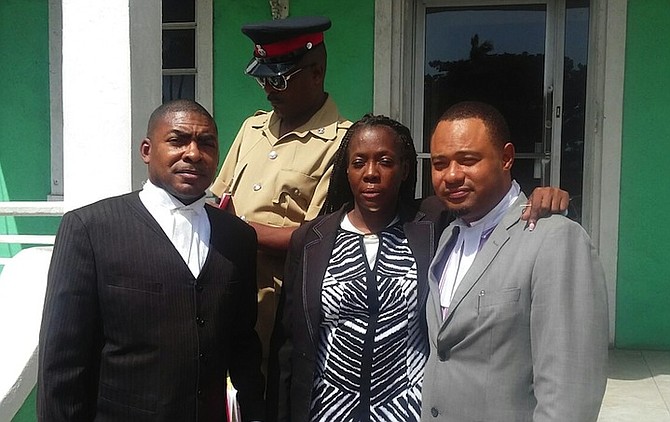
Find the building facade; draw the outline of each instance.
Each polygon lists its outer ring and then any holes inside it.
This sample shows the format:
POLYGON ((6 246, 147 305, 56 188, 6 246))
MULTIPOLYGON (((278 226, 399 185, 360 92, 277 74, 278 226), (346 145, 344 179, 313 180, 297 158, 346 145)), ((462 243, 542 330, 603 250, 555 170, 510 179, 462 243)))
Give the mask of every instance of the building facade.
MULTIPOLYGON (((665 0, 426 0, 256 0, 243 2, 228 0, 124 0, 116 2, 92 2, 88 0, 3 0, 0 4, 0 90, 7 95, 0 109, 0 201, 63 201, 65 210, 140 187, 146 175, 137 151, 150 112, 164 99, 186 96, 198 100, 215 114, 224 152, 245 117, 268 106, 261 88, 243 73, 254 46, 240 31, 241 24, 271 18, 273 10, 292 16, 315 14, 329 16, 334 24, 326 34, 328 57, 326 87, 344 115, 354 120, 371 111, 392 116, 411 127, 420 156, 419 187, 424 195, 430 194, 427 140, 435 120, 448 105, 463 99, 480 99, 494 103, 507 115, 519 155, 515 165, 515 176, 527 190, 540 184, 561 186, 572 193, 571 215, 583 224, 598 247, 607 275, 610 306, 611 345, 620 348, 670 349, 670 267, 665 245, 670 231, 663 222, 670 183, 661 175, 666 152, 670 153, 670 129, 665 120, 670 111, 670 54, 670 8, 665 0)), ((55 234, 58 217, 0 217, 0 234, 55 234)), ((0 243, 0 257, 15 255, 20 245, 0 243)), ((16 417, 32 419, 28 402, 16 417)))

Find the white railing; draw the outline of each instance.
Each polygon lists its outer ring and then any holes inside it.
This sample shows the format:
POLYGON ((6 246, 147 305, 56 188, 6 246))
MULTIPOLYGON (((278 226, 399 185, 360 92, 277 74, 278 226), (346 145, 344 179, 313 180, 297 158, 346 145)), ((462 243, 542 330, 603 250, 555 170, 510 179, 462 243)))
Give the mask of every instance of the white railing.
MULTIPOLYGON (((6 350, 0 362, 0 420, 11 420, 23 404, 35 385, 37 376, 37 350, 38 336, 51 251, 49 245, 53 245, 56 236, 48 235, 35 235, 1 234, 0 244, 45 245, 21 250, 12 258, 0 258, 0 332, 3 344, 9 344, 13 346, 6 350), (22 315, 18 320, 15 315, 22 315)), ((62 216, 64 211, 63 202, 41 202, 14 201, 0 203, 0 216, 18 217, 29 216, 62 216)))
POLYGON ((7 202, 0 202, 0 215, 13 216, 59 216, 63 215, 64 206, 62 201, 11 201, 7 202))
MULTIPOLYGON (((62 201, 56 201, 50 202, 44 201, 40 202, 36 201, 12 201, 8 202, 0 202, 0 216, 62 216, 64 212, 64 206, 62 201)), ((9 244, 53 245, 56 237, 52 235, 0 235, 0 243, 9 244)), ((0 265, 6 265, 11 258, 0 258, 0 265)))

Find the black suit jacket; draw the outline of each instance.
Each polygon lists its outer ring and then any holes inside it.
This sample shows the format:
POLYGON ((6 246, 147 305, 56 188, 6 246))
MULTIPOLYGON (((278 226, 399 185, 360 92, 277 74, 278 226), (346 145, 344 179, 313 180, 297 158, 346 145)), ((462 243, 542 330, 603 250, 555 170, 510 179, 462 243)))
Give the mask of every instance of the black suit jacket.
MULTIPOLYGON (((347 209, 343 208, 337 212, 317 218, 296 230, 292 236, 287 259, 284 283, 272 339, 267 390, 268 420, 300 422, 308 421, 317 359, 319 325, 321 321, 321 290, 323 278, 329 262, 341 219, 347 209)), ((419 275, 418 286, 418 299, 424 314, 426 299, 428 294, 427 271, 433 255, 435 243, 433 222, 427 219, 424 213, 408 209, 400 213, 404 231, 417 263, 419 275)), ((425 318, 422 318, 425 330, 425 318)))
POLYGON ((263 419, 263 380, 260 370, 260 344, 254 329, 256 317, 256 237, 253 229, 236 218, 213 207, 205 206, 211 225, 211 237, 207 259, 199 276, 195 278, 158 224, 142 204, 137 191, 129 194, 104 200, 65 214, 57 236, 50 269, 40 337, 38 387, 38 418, 42 421, 225 421, 226 375, 228 370, 239 392, 238 396, 244 420, 263 419))
POLYGON ((442 232, 456 217, 450 212, 448 210, 437 196, 433 195, 420 200, 419 207, 420 212, 424 213, 426 218, 434 223, 435 239, 434 247, 437 248, 437 243, 442 232))

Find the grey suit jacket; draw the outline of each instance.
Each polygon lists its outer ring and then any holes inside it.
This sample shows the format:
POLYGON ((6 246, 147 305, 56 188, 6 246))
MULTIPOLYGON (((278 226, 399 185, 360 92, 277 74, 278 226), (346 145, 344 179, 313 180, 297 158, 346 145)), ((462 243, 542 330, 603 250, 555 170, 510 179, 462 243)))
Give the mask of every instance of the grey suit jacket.
MULTIPOLYGON (((422 421, 446 421, 453 422, 488 421, 505 422, 541 421, 582 422, 596 421, 605 387, 608 335, 607 303, 604 276, 600 262, 587 234, 578 224, 557 214, 541 220, 531 233, 520 219, 520 206, 527 198, 522 194, 488 239, 455 292, 447 319, 443 321, 439 301, 440 264, 432 263, 428 274, 430 292, 426 310, 431 351, 423 385, 422 421)), ((441 236, 436 257, 444 248, 451 248, 452 223, 441 236)))
POLYGON ((245 420, 263 418, 263 380, 260 370, 260 343, 254 329, 256 314, 256 238, 253 229, 238 219, 213 207, 205 206, 211 225, 211 237, 207 259, 199 276, 194 277, 168 238, 135 193, 104 200, 68 213, 64 216, 57 236, 50 269, 39 344, 38 419, 44 421, 225 421, 226 375, 228 370, 240 393, 239 400, 245 420))

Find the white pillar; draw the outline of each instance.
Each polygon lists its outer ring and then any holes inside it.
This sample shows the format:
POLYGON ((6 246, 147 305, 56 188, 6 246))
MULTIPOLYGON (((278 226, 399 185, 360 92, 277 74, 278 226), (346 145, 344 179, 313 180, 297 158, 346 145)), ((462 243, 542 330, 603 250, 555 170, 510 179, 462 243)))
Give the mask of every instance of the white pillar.
POLYGON ((93 202, 102 198, 131 191, 131 100, 129 0, 119 0, 104 2, 85 0, 63 0, 62 7, 63 31, 63 59, 62 64, 63 114, 64 198, 66 209, 70 209, 93 202))
POLYGON ((64 198, 66 211, 104 198, 131 191, 144 176, 144 167, 139 162, 138 147, 150 112, 160 103, 161 77, 161 17, 160 0, 116 0, 112 1, 62 0, 62 65, 64 198), (133 94, 133 81, 136 87, 133 94), (131 10, 133 15, 131 28, 131 10))
POLYGON ((148 120, 153 110, 162 103, 162 21, 161 8, 162 0, 130 0, 131 82, 132 124, 131 160, 132 164, 132 189, 140 189, 147 176, 146 165, 142 162, 139 152, 140 141, 145 137, 148 120))

